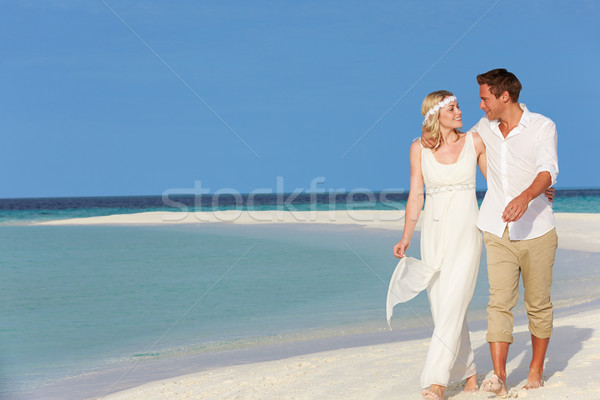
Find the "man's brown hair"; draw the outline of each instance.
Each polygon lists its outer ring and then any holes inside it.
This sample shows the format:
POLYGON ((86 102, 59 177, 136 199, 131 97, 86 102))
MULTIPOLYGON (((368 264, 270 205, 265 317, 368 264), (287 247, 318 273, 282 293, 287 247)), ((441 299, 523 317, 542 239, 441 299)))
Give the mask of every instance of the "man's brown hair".
POLYGON ((479 85, 487 84, 490 88, 490 92, 498 99, 504 91, 508 92, 512 102, 517 103, 522 86, 519 80, 513 73, 509 72, 504 68, 491 70, 477 76, 477 81, 479 85))

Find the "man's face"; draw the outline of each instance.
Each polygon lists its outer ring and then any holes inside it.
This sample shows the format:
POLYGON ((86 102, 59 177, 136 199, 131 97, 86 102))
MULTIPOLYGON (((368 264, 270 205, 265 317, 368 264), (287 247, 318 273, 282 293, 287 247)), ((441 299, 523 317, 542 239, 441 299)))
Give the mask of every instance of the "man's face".
POLYGON ((480 107, 486 114, 489 120, 499 119, 501 114, 504 109, 504 103, 501 99, 503 97, 497 98, 491 93, 489 85, 483 83, 480 87, 480 99, 481 97, 480 107))

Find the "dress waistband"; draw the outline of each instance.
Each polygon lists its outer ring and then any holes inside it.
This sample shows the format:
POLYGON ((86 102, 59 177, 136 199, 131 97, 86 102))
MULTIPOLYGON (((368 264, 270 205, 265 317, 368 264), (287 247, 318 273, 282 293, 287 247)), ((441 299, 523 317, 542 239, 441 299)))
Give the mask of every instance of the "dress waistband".
POLYGON ((469 184, 446 185, 434 186, 430 187, 426 187, 426 194, 430 195, 440 193, 446 192, 461 191, 473 190, 477 187, 475 183, 467 183, 469 184))
POLYGON ((440 197, 436 196, 430 196, 433 195, 447 193, 455 193, 459 191, 464 191, 475 190, 475 182, 465 184, 434 186, 426 188, 426 195, 430 195, 429 201, 431 201, 432 213, 432 217, 434 221, 439 221, 452 200, 452 198, 447 198, 447 196, 440 197))

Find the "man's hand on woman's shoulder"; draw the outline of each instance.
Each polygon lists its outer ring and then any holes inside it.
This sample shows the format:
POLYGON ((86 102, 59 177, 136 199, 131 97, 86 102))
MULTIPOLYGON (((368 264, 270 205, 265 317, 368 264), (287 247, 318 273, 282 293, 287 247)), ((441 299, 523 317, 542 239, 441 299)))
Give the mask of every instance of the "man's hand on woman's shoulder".
POLYGON ((428 131, 423 131, 422 135, 421 136, 421 143, 423 146, 423 147, 431 149, 435 148, 436 142, 432 139, 430 138, 429 133, 428 131))

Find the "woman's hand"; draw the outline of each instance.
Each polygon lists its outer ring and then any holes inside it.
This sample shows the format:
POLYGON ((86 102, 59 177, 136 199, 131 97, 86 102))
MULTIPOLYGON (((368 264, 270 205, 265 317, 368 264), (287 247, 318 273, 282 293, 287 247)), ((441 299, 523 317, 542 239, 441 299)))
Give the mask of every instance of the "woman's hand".
POLYGON ((402 238, 394 247, 394 256, 398 258, 402 258, 406 256, 405 251, 406 253, 406 251, 410 245, 410 240, 408 240, 404 238, 402 238))
POLYGON ((552 187, 548 187, 550 188, 546 189, 544 193, 547 198, 550 202, 553 202, 554 197, 555 193, 555 189, 552 187))

